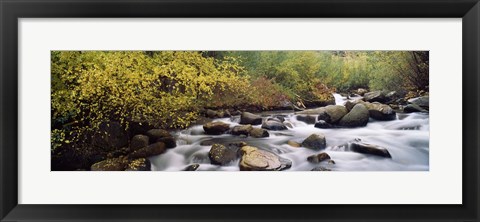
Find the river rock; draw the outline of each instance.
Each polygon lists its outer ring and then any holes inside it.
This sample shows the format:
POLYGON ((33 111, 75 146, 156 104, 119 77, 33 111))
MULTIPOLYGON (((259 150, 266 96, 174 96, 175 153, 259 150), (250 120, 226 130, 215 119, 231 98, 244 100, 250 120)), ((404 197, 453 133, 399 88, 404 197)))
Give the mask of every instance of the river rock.
POLYGON ((415 104, 425 109, 428 109, 429 107, 429 96, 422 96, 424 97, 420 97, 409 99, 408 102, 414 104, 415 104))
POLYGON ((335 161, 330 159, 329 161, 328 159, 328 164, 332 164, 330 165, 336 164, 335 161))
POLYGON ((158 141, 157 140, 161 138, 172 137, 172 136, 167 130, 161 129, 152 129, 148 131, 147 132, 146 134, 149 138, 150 143, 154 143, 158 141))
POLYGON ((163 154, 166 150, 165 144, 162 142, 157 142, 152 144, 151 144, 148 146, 137 150, 129 154, 129 158, 132 159, 145 158, 158 155, 163 154))
POLYGON ((390 158, 391 158, 391 156, 388 150, 385 148, 375 145, 365 143, 361 142, 354 142, 350 144, 350 149, 354 152, 362 153, 365 154, 369 154, 383 157, 390 158))
POLYGON ((297 142, 292 140, 288 140, 287 143, 289 145, 293 147, 301 147, 301 144, 297 142))
POLYGON ((121 171, 125 170, 126 167, 128 162, 125 158, 121 157, 117 158, 107 159, 96 163, 91 166, 90 170, 93 171, 121 171))
POLYGON ((405 113, 420 112, 428 112, 428 111, 420 107, 419 105, 415 104, 409 104, 403 108, 403 110, 405 113))
POLYGON ((229 127, 230 125, 226 123, 218 121, 214 122, 212 122, 204 124, 203 127, 204 130, 206 134, 211 135, 219 135, 224 133, 230 129, 229 127))
POLYGON ((368 93, 368 90, 363 88, 358 88, 357 90, 357 94, 361 96, 364 96, 365 93, 368 93))
POLYGON ((197 164, 192 164, 183 169, 183 171, 196 171, 199 167, 201 165, 197 164))
POLYGON ((253 128, 249 133, 251 137, 258 138, 269 137, 269 135, 268 131, 260 128, 253 128))
POLYGON ((262 117, 258 115, 253 114, 248 112, 244 112, 241 114, 240 123, 241 124, 245 124, 258 125, 262 124, 262 117))
POLYGON ((225 165, 233 161, 237 158, 237 154, 236 150, 231 149, 221 144, 213 144, 211 148, 208 155, 212 164, 217 165, 225 165))
POLYGON ((231 133, 233 135, 243 135, 248 136, 250 132, 253 128, 251 125, 239 125, 234 127, 233 126, 231 133))
POLYGON ((330 171, 332 170, 321 166, 319 166, 314 168, 310 171, 330 171))
POLYGON ((315 124, 317 118, 315 117, 317 116, 309 115, 297 115, 296 117, 298 121, 300 121, 304 122, 308 124, 315 124))
POLYGON ((367 108, 362 104, 356 104, 349 113, 348 113, 340 120, 338 124, 341 126, 346 127, 358 127, 367 125, 369 118, 369 112, 367 108))
POLYGON ((289 159, 282 158, 275 154, 271 152, 259 149, 255 147, 249 146, 245 146, 241 148, 242 156, 239 166, 241 171, 278 171, 290 168, 292 163, 289 159))
POLYGON ((321 154, 312 155, 308 157, 307 156, 307 161, 311 162, 312 163, 317 163, 321 162, 325 160, 329 160, 331 159, 329 155, 326 153, 319 153, 321 154))
POLYGON ((302 144, 303 147, 312 149, 316 150, 325 149, 326 145, 326 139, 324 135, 320 133, 315 133, 317 134, 312 134, 303 141, 302 144))
POLYGON ((172 148, 176 147, 176 141, 174 137, 163 137, 165 138, 160 138, 155 142, 163 142, 165 144, 166 148, 172 148))
POLYGON ((209 109, 207 109, 206 112, 206 116, 210 118, 215 118, 217 116, 217 112, 213 110, 209 109))
POLYGON ((116 122, 105 122, 101 123, 97 132, 93 136, 93 145, 100 148, 105 151, 111 151, 128 145, 128 137, 127 132, 120 123, 116 122))
POLYGON ((319 108, 303 110, 303 111, 296 112, 296 114, 311 115, 319 115, 319 114, 324 112, 325 111, 325 107, 319 107, 319 108))
POLYGON ((318 120, 323 120, 329 123, 333 124, 337 122, 344 116, 348 113, 348 111, 345 106, 337 105, 331 105, 324 107, 324 111, 318 115, 318 120))
POLYGON ((386 100, 385 93, 381 91, 372 91, 374 92, 369 92, 364 94, 364 101, 371 102, 378 102, 382 103, 386 102, 386 100))
POLYGON ((316 123, 315 123, 314 127, 319 128, 326 129, 335 128, 336 126, 332 124, 328 123, 327 122, 323 120, 320 120, 316 123))
POLYGON ((261 127, 265 129, 277 131, 282 130, 287 130, 288 128, 282 123, 277 121, 269 120, 263 123, 261 127))
POLYGON ((376 102, 372 103, 363 103, 367 108, 369 112, 370 117, 374 118, 373 119, 385 121, 391 120, 395 120, 396 118, 396 113, 390 106, 376 102))
POLYGON ((347 101, 345 104, 345 108, 346 106, 347 111, 349 111, 357 104, 361 103, 362 104, 366 102, 362 101, 364 100, 359 99, 352 101, 347 101))
POLYGON ((126 171, 150 171, 151 169, 151 165, 150 161, 146 158, 141 158, 137 159, 130 161, 125 170, 126 171))
POLYGON ((140 135, 136 135, 131 139, 130 146, 130 151, 132 152, 141 148, 145 147, 149 145, 149 138, 148 136, 139 134, 140 135))

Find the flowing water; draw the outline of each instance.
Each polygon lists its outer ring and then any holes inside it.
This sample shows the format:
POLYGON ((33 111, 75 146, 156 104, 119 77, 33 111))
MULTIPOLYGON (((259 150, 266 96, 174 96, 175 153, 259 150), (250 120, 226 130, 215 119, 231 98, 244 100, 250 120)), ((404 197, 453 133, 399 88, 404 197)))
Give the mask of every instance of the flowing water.
MULTIPOLYGON (((290 122, 293 127, 283 131, 269 131, 271 137, 263 138, 245 138, 228 134, 213 136, 204 134, 202 125, 198 125, 173 133, 177 139, 177 147, 169 150, 164 154, 150 158, 152 165, 152 170, 173 171, 182 170, 189 165, 196 163, 200 164, 198 170, 221 171, 238 171, 239 160, 232 162, 226 166, 211 165, 208 155, 211 146, 201 146, 201 141, 224 142, 235 142, 244 141, 250 145, 273 152, 292 161, 292 167, 286 171, 309 171, 313 168, 320 166, 336 171, 429 171, 429 115, 425 113, 397 113, 397 119, 390 121, 378 121, 371 119, 366 127, 338 129, 323 129, 315 128, 313 124, 308 124, 297 120, 296 115, 291 111, 283 111, 281 112, 266 112, 261 114, 265 119, 274 115, 286 115, 285 122, 290 122), (363 142, 377 145, 387 148, 391 155, 392 159, 348 151, 343 145, 358 138, 363 142), (293 147, 287 144, 288 139, 301 143, 307 137, 314 133, 322 133, 326 136, 327 148, 321 151, 317 151, 300 147, 293 147), (327 152, 336 164, 330 164, 325 161, 318 164, 308 163, 307 157, 321 152, 327 152)), ((215 121, 222 121, 232 126, 239 125, 239 116, 234 117, 215 119, 215 121)), ((338 94, 334 94, 336 103, 342 105, 347 99, 338 94)))

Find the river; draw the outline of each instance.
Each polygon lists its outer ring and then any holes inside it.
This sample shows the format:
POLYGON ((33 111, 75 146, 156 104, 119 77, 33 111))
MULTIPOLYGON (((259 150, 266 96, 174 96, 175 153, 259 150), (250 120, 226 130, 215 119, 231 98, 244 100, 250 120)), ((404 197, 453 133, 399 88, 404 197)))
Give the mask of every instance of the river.
MULTIPOLYGON (((293 127, 283 131, 269 131, 271 137, 263 138, 244 138, 227 134, 215 136, 203 134, 202 125, 196 125, 184 130, 172 132, 177 139, 177 147, 170 149, 164 154, 150 158, 153 171, 179 171, 192 164, 196 163, 200 164, 198 171, 239 171, 239 160, 224 166, 211 165, 208 155, 211 146, 202 146, 200 142, 210 140, 224 142, 235 142, 244 141, 250 145, 266 150, 272 151, 282 157, 292 161, 292 167, 285 171, 309 171, 313 168, 320 166, 336 171, 429 171, 429 113, 397 113, 397 120, 387 121, 378 121, 371 119, 365 127, 342 129, 323 129, 315 128, 313 124, 308 124, 297 120, 296 115, 291 111, 283 111, 279 112, 265 112, 260 114, 265 118, 275 115, 286 115, 285 122, 290 122, 293 127), (345 149, 342 145, 359 138, 363 142, 382 146, 390 152, 392 158, 385 158, 371 155, 352 152, 345 149), (322 151, 317 151, 300 147, 292 147, 286 143, 291 140, 301 143, 307 137, 314 133, 322 133, 326 136, 327 148, 322 151), (328 153, 335 165, 325 161, 315 164, 308 162, 307 157, 322 152, 328 153)), ((240 116, 235 117, 215 119, 227 123, 232 127, 239 124, 240 116)), ((346 102, 347 98, 334 94, 336 103, 342 105, 346 102)))

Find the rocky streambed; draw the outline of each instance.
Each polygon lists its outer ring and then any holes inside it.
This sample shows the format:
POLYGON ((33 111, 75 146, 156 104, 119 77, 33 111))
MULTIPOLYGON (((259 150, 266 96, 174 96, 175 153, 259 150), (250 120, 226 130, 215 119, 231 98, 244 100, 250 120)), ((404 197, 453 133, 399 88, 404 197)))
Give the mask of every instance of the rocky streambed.
MULTIPOLYGON (((367 171, 422 171, 429 170, 429 128, 428 97, 416 98, 398 109, 394 110, 391 105, 382 104, 385 95, 372 93, 363 96, 364 100, 354 97, 348 99, 335 93, 336 105, 301 111, 282 111, 258 113, 254 114, 246 112, 226 118, 216 118, 206 124, 193 126, 187 129, 171 132, 171 136, 164 136, 164 138, 174 138, 175 148, 161 150, 161 155, 150 156, 151 170, 173 171, 192 170, 223 171, 254 170, 259 171, 367 171)), ((142 158, 147 155, 137 155, 142 158)))

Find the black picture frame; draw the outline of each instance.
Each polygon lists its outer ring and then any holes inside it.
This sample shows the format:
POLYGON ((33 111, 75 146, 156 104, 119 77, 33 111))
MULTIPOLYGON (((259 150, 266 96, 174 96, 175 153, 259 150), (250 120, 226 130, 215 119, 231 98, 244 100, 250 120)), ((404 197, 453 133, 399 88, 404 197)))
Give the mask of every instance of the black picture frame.
POLYGON ((0 78, 0 97, 1 101, 0 122, 0 198, 0 221, 136 221, 317 221, 479 221, 479 139, 479 77, 480 5, 477 0, 255 0, 141 0, 98 1, 90 0, 17 0, 0 0, 1 30, 0 45, 1 49, 0 60, 1 73, 0 78), (450 17, 463 18, 463 72, 462 77, 463 139, 463 182, 463 205, 457 205, 75 205, 18 205, 18 157, 17 152, 18 140, 18 22, 18 18, 73 18, 75 17, 99 18, 142 17, 213 17, 217 18, 232 17, 328 17, 415 18, 439 18, 450 17))

